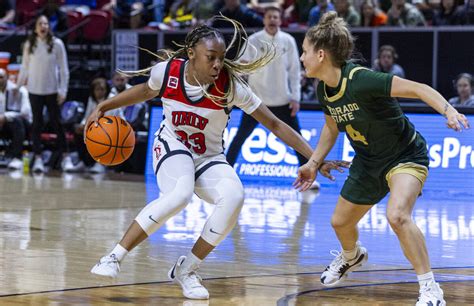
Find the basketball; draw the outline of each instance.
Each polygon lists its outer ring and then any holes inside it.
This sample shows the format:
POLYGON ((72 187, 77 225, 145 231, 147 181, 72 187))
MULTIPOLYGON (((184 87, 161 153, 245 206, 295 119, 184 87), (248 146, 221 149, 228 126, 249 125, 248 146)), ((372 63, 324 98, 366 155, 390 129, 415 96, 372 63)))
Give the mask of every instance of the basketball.
POLYGON ((129 158, 134 150, 135 140, 135 134, 129 123, 125 120, 116 116, 104 116, 99 119, 97 126, 93 123, 89 126, 86 132, 86 146, 89 153, 93 158, 96 161, 106 166, 117 165, 123 162, 129 158))

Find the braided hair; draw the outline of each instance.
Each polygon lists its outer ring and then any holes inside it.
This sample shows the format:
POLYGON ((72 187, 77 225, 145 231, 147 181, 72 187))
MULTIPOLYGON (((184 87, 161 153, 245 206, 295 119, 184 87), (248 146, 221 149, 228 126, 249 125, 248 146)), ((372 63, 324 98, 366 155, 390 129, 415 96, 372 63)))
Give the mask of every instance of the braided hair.
MULTIPOLYGON (((223 65, 229 75, 230 85, 227 92, 219 92, 221 96, 212 95, 195 79, 203 91, 205 97, 209 98, 214 103, 222 107, 226 107, 234 98, 236 82, 248 87, 248 85, 242 76, 250 74, 272 61, 276 56, 276 48, 272 45, 268 45, 262 56, 248 63, 243 63, 237 62, 244 53, 247 47, 247 34, 241 23, 223 16, 215 16, 214 19, 220 19, 231 23, 234 28, 233 36, 229 44, 226 49, 226 53, 234 46, 237 51, 235 55, 232 59, 225 58, 223 65)), ((139 49, 151 54, 163 61, 167 61, 176 58, 188 58, 187 50, 194 47, 199 43, 201 39, 217 39, 225 41, 224 35, 218 30, 212 27, 205 25, 199 25, 187 34, 183 44, 174 43, 180 48, 175 51, 161 49, 154 53, 148 50, 139 47, 139 49)), ((118 70, 118 72, 131 77, 141 75, 148 75, 153 67, 149 67, 144 69, 136 71, 124 71, 118 70)))

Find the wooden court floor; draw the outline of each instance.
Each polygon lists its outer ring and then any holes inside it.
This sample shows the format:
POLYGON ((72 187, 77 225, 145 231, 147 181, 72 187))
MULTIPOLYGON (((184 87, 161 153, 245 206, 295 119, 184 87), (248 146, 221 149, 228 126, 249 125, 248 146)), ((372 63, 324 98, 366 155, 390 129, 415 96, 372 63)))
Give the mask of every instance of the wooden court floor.
MULTIPOLYGON (((329 221, 338 191, 323 188, 321 193, 299 194, 287 186, 246 186, 246 201, 237 226, 225 241, 207 258, 199 271, 211 296, 209 301, 186 300, 182 295, 180 288, 167 280, 167 271, 178 257, 188 252, 213 207, 195 198, 184 212, 169 220, 167 224, 130 254, 122 264, 122 271, 117 280, 113 281, 95 278, 88 272, 97 260, 112 248, 138 212, 149 199, 157 196, 153 183, 124 177, 60 175, 52 176, 38 176, 4 173, 0 175, 0 305, 282 305, 414 305, 418 295, 416 277, 400 251, 396 238, 383 221, 383 206, 374 210, 360 223, 361 239, 369 249, 369 262, 359 271, 352 273, 347 281, 339 287, 328 289, 319 284, 320 274, 332 259, 329 250, 338 248, 329 221)), ((434 205, 432 199, 427 199, 414 214, 416 221, 426 236, 435 274, 442 285, 448 305, 474 305, 474 203, 454 199, 450 206, 434 205)))

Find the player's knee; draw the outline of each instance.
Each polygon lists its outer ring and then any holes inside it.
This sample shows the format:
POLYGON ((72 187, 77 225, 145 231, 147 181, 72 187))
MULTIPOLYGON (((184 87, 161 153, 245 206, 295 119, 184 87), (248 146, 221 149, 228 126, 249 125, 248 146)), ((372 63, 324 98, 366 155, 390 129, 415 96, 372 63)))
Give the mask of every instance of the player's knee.
POLYGON ((354 225, 350 222, 349 218, 345 218, 337 215, 333 215, 331 219, 331 224, 332 226, 336 231, 342 229, 347 228, 354 225))
POLYGON ((389 209, 387 212, 387 218, 390 225, 394 232, 398 232, 399 231, 405 226, 411 222, 411 216, 405 213, 402 210, 398 209, 389 209))

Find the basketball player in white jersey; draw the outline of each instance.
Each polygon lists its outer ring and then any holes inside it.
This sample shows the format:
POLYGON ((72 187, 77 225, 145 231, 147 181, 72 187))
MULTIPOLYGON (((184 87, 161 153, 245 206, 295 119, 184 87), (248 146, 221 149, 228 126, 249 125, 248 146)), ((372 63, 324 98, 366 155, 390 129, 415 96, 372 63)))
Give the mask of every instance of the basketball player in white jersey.
MULTIPOLYGON (((107 111, 136 103, 160 96, 163 102, 164 118, 155 138, 153 150, 153 163, 158 185, 163 195, 150 203, 139 213, 121 240, 109 254, 105 256, 92 268, 91 273, 115 278, 120 270, 120 263, 131 250, 159 228, 171 217, 186 207, 194 193, 204 200, 217 206, 207 221, 201 235, 187 256, 181 256, 168 273, 170 279, 182 286, 184 296, 191 299, 209 299, 209 293, 196 273, 202 260, 222 241, 235 225, 244 201, 243 186, 234 170, 227 162, 223 152, 223 133, 228 121, 231 108, 237 106, 263 124, 287 144, 308 158, 313 150, 300 135, 273 115, 261 101, 241 80, 237 73, 248 73, 270 61, 275 53, 269 52, 255 62, 240 65, 234 60, 225 59, 226 47, 223 35, 215 29, 202 25, 189 32, 182 48, 170 55, 170 59, 140 72, 151 71, 148 82, 137 85, 100 104, 89 118, 86 127, 95 122, 107 111)), ((327 162, 320 168, 323 175, 330 177, 329 170, 339 168, 342 163, 327 162)), ((244 30, 238 23, 228 20, 233 23, 237 33, 244 30)))

